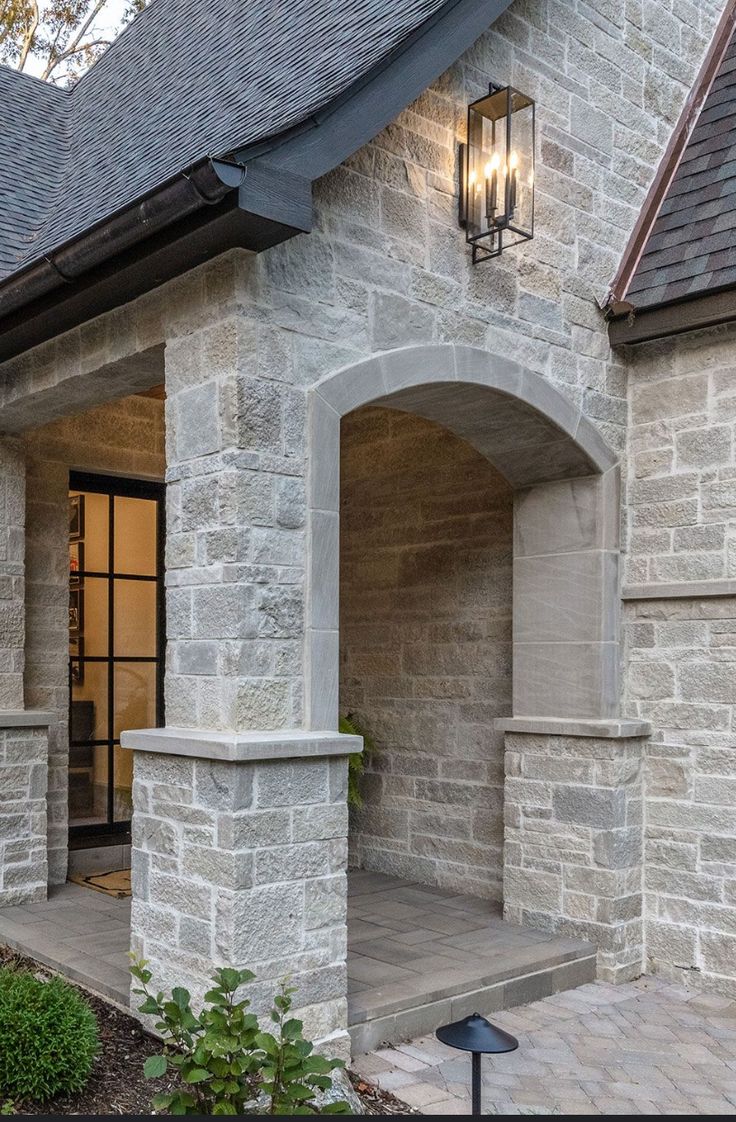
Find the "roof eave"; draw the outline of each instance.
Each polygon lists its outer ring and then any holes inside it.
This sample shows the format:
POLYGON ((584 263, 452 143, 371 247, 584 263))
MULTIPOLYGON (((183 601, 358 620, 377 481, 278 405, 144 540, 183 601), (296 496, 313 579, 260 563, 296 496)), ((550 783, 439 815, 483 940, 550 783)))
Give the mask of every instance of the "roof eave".
POLYGON ((730 288, 715 292, 708 292, 696 297, 684 299, 639 310, 634 308, 627 314, 610 320, 608 328, 609 342, 613 346, 638 344, 736 321, 736 289, 730 288))
POLYGON ((107 223, 86 234, 73 245, 78 262, 84 259, 82 241, 91 235, 97 250, 75 275, 62 274, 53 264, 57 252, 35 265, 43 276, 39 288, 28 282, 29 269, 13 275, 0 284, 0 362, 129 300, 231 247, 240 246, 258 251, 311 228, 311 183, 331 170, 375 136, 473 44, 509 5, 510 0, 449 0, 445 6, 349 91, 284 137, 276 137, 237 154, 248 169, 237 192, 229 187, 217 202, 177 211, 173 206, 154 233, 139 221, 126 230, 126 216, 134 214, 140 203, 114 217, 121 226, 123 249, 106 242, 107 223), (176 232, 190 222, 198 231, 196 246, 188 254, 176 232), (135 284, 113 283, 111 273, 117 268, 126 276, 136 274, 135 284), (156 259, 157 271, 132 269, 136 256, 141 262, 156 259), (231 212, 227 222, 214 213, 220 206, 231 212), (96 278, 105 279, 100 292, 95 293, 96 278), (166 239, 172 239, 172 252, 166 253, 166 239))

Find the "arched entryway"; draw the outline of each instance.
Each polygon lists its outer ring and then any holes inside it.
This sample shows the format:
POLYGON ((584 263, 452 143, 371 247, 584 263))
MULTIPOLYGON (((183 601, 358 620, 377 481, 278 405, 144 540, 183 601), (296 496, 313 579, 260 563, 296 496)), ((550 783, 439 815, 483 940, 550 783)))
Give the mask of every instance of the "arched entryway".
POLYGON ((615 717, 619 711, 618 660, 618 572, 619 476, 616 456, 582 412, 541 376, 510 361, 478 349, 445 344, 397 349, 335 372, 313 386, 309 396, 309 430, 306 713, 309 728, 336 728, 339 680, 339 470, 341 417, 366 404, 383 405, 436 422, 463 438, 494 465, 514 489, 513 712, 514 717, 594 720, 615 717))

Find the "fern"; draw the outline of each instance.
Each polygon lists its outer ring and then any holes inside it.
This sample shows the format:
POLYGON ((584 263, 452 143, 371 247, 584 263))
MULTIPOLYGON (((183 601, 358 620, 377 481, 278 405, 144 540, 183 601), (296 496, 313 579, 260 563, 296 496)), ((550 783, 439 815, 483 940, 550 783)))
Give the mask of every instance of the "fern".
POLYGON ((348 758, 348 805, 356 807, 362 807, 363 799, 360 789, 361 777, 375 750, 375 744, 373 740, 357 722, 353 714, 349 713, 339 719, 339 731, 345 734, 361 736, 365 745, 363 751, 351 754, 348 758))

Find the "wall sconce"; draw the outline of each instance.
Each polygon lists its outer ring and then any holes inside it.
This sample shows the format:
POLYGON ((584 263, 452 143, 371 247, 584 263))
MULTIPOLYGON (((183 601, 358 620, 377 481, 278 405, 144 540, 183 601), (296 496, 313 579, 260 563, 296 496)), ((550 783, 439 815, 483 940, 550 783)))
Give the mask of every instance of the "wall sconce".
POLYGON ((509 86, 504 88, 491 83, 488 95, 470 104, 468 110, 467 144, 460 145, 460 225, 466 229, 466 241, 472 245, 473 264, 501 255, 503 249, 533 237, 534 201, 535 104, 532 99, 509 86))

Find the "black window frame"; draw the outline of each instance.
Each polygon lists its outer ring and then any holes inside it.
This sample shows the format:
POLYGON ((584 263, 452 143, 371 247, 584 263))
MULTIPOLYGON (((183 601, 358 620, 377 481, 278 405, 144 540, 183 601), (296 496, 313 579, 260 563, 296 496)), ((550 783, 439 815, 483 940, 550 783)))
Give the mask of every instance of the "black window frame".
POLYGON ((82 568, 78 578, 100 578, 108 580, 108 638, 106 655, 69 657, 69 747, 108 747, 107 821, 103 823, 69 824, 69 840, 71 848, 83 848, 91 845, 124 844, 130 839, 130 820, 116 821, 114 813, 115 749, 120 739, 115 737, 114 668, 117 663, 156 664, 156 722, 159 727, 164 725, 165 617, 164 573, 165 524, 165 486, 163 482, 77 471, 70 471, 68 490, 101 494, 109 496, 108 521, 108 573, 82 568), (152 576, 116 572, 113 567, 115 536, 114 497, 147 499, 157 502, 156 549, 156 573, 152 576), (115 581, 123 579, 156 583, 156 654, 152 656, 114 656, 115 631, 114 627, 115 581), (106 664, 107 671, 107 738, 72 742, 72 668, 74 663, 106 664))

